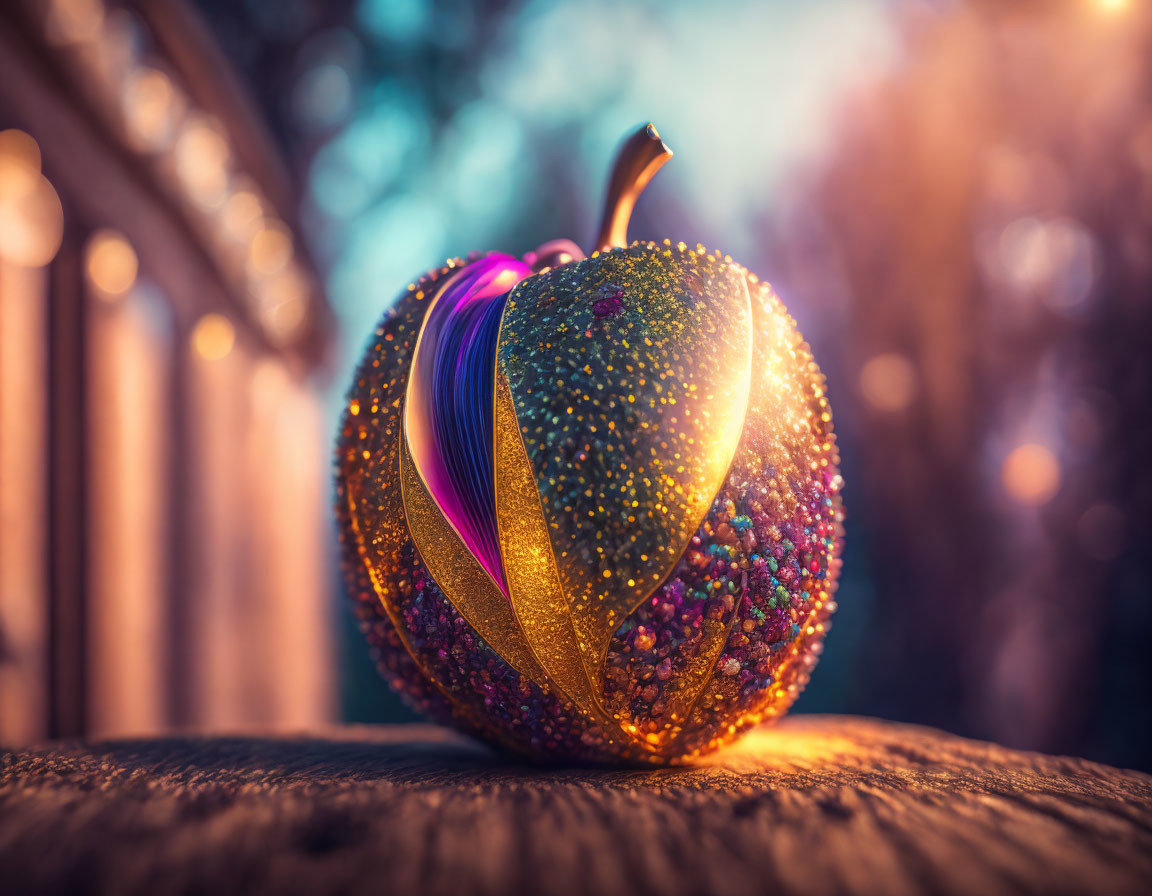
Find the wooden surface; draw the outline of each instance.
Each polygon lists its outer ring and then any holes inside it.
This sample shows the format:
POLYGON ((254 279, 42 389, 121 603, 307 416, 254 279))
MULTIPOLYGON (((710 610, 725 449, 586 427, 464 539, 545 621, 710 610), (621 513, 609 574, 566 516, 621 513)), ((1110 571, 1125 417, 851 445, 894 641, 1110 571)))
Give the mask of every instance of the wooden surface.
POLYGON ((752 735, 705 767, 654 771, 550 770, 514 765, 434 727, 342 729, 319 736, 291 738, 223 737, 61 744, 7 754, 0 762, 0 891, 7 893, 277 893, 626 894, 957 893, 1152 893, 1152 778, 1083 761, 1018 752, 921 728, 851 718, 798 717, 752 735))

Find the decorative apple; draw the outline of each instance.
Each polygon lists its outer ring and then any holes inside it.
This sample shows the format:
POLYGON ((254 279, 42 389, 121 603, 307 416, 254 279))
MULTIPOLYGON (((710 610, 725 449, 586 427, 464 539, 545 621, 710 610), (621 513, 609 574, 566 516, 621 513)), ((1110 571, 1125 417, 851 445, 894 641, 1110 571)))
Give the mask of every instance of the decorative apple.
POLYGON ((601 232, 590 258, 568 240, 551 241, 521 259, 496 253, 453 260, 410 285, 377 328, 350 392, 337 452, 338 510, 347 571, 363 628, 393 686, 423 711, 533 759, 667 763, 685 761, 716 748, 756 722, 782 714, 807 682, 832 611, 841 536, 838 459, 823 376, 772 288, 726 256, 681 244, 627 243, 626 229, 636 198, 671 153, 650 124, 625 142, 613 170, 601 232))

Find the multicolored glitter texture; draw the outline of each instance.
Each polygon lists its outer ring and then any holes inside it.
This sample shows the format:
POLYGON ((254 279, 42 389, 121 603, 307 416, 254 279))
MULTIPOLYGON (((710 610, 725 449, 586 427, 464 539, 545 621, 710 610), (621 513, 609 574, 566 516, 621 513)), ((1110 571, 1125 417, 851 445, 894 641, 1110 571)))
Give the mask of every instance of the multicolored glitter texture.
POLYGON ((409 384, 429 310, 452 285, 493 266, 493 256, 453 261, 413 283, 378 328, 350 392, 337 452, 338 509, 346 566, 362 626, 389 681, 423 711, 534 760, 654 763, 685 762, 717 748, 753 724, 782 714, 806 684, 833 611, 841 535, 841 475, 824 380, 801 336, 772 289, 726 256, 681 244, 634 243, 532 275, 519 273, 504 302, 493 363, 491 448, 496 538, 502 570, 494 572, 474 533, 458 530, 428 487, 425 471, 435 462, 409 429, 440 425, 411 403, 425 394, 409 384))

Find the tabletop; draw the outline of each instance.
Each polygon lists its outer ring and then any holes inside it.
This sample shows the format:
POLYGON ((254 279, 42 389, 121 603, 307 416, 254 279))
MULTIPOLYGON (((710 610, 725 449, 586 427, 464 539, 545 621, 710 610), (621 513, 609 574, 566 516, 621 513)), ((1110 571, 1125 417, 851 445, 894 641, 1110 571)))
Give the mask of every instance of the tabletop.
POLYGON ((0 769, 0 889, 14 893, 213 893, 650 894, 1009 893, 1152 893, 1152 777, 1083 760, 1016 751, 923 728, 852 717, 797 716, 756 731, 704 764, 656 770, 531 767, 497 755, 436 726, 349 727, 293 736, 183 736, 88 743, 59 742, 2 754, 0 769))

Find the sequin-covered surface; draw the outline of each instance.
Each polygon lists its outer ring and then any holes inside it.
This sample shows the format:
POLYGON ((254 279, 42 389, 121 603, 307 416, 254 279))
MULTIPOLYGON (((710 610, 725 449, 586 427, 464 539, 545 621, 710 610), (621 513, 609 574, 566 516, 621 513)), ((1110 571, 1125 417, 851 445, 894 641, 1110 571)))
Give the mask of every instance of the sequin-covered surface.
MULTIPOLYGON (((411 537, 401 485, 402 405, 412 352, 430 297, 463 263, 457 260, 413 284, 381 324, 349 394, 337 452, 338 508, 347 570, 363 627, 390 682, 422 709, 502 746, 541 760, 682 762, 722 745, 752 723, 783 713, 806 683, 834 607, 841 525, 839 464, 823 379, 803 339, 772 290, 729 258, 697 247, 636 243, 526 279, 512 291, 501 327, 496 380, 495 476, 501 545, 518 632, 506 622, 493 631, 505 654, 493 649, 457 605, 475 607, 452 574, 435 581, 411 537)), ((431 507, 420 506, 421 530, 437 532, 437 545, 455 545, 431 507)))
MULTIPOLYGON (((531 501, 541 505, 559 585, 588 677, 596 685, 612 633, 671 572, 725 480, 743 427, 752 367, 752 321, 746 278, 720 260, 635 245, 526 280, 511 293, 501 327, 496 371, 507 382, 527 459, 536 481, 531 501), (606 298, 618 302, 610 316, 600 313, 606 298)), ((496 468, 498 506, 506 509, 500 525, 517 530, 520 518, 535 510, 501 493, 502 478, 515 472, 506 466, 496 468)), ((533 618, 523 617, 528 638, 539 654, 552 639, 553 623, 538 631, 533 618)), ((533 595, 512 593, 513 605, 529 606, 533 595)))

